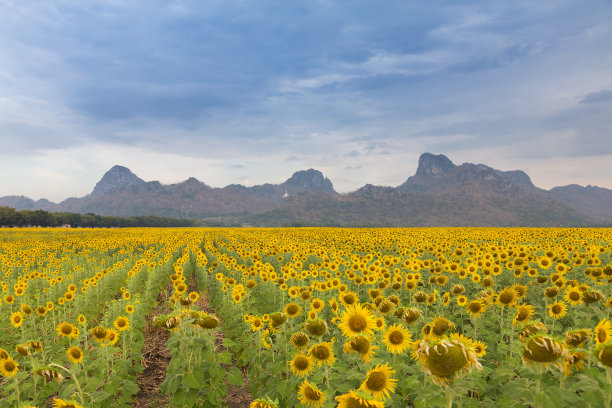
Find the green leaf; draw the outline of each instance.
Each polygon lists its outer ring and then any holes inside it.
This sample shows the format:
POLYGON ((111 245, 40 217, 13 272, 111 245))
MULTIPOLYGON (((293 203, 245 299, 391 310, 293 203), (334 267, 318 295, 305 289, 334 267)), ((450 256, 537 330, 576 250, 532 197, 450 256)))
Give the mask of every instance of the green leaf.
POLYGON ((226 350, 225 350, 220 354, 218 356, 218 360, 220 363, 227 364, 231 364, 232 362, 232 358, 230 353, 226 350))
POLYGON ((190 388, 199 388, 202 382, 198 382, 193 372, 190 372, 186 374, 185 375, 183 379, 183 384, 190 388))
POLYGON ((236 386, 240 386, 244 384, 242 372, 235 367, 231 367, 227 374, 226 378, 229 383, 236 386))
POLYGON ((238 343, 237 343, 232 340, 228 338, 225 338, 223 341, 223 346, 227 348, 231 348, 235 347, 238 343))

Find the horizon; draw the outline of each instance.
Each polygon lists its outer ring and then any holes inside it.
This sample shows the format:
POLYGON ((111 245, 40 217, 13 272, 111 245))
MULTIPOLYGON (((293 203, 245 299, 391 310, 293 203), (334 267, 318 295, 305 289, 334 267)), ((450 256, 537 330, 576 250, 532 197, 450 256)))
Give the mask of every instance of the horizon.
POLYGON ((195 2, 191 1, 149 2, 138 0, 128 3, 97 1, 80 4, 0 1, 0 159, 0 196, 18 195, 55 202, 86 195, 110 167, 118 162, 143 179, 172 184, 194 177, 210 186, 279 184, 296 171, 311 168, 320 170, 341 194, 354 191, 366 184, 398 186, 416 172, 418 158, 423 151, 443 153, 455 163, 481 163, 501 171, 523 170, 537 187, 545 189, 572 184, 612 189, 612 5, 602 0, 586 3, 574 0, 546 4, 463 1, 430 5, 415 1, 363 2, 300 1, 288 3, 195 2))

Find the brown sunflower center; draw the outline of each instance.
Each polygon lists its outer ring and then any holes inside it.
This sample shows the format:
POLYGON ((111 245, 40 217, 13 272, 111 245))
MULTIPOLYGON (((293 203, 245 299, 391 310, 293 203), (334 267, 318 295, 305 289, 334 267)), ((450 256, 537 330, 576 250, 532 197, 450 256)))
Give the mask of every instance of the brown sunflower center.
POLYGON ((308 401, 317 401, 321 400, 322 396, 322 393, 309 386, 304 389, 304 395, 308 401))
POLYGON ((294 359, 294 360, 293 364, 296 369, 300 371, 302 371, 307 370, 310 366, 310 361, 307 357, 299 356, 294 359))
POLYGON ((478 313, 482 309, 482 305, 478 302, 473 302, 469 304, 469 310, 473 313, 478 313))
POLYGON ((385 374, 381 372, 374 372, 369 375, 367 379, 366 384, 369 389, 373 391, 382 391, 385 387, 387 382, 387 378, 385 374))
POLYGON ((82 355, 81 351, 77 349, 71 349, 70 352, 71 356, 75 359, 80 359, 82 355))
POLYGON ((296 315, 299 310, 299 309, 298 305, 294 304, 289 304, 286 309, 287 313, 290 315, 296 315))
POLYGON ((395 345, 399 345, 403 343, 404 339, 404 336, 402 332, 398 330, 394 330, 389 334, 388 338, 390 343, 395 345))
POLYGON ((597 338, 599 343, 605 343, 608 337, 607 335, 607 331, 603 329, 598 329, 597 334, 596 332, 597 338))
POLYGON ((561 305, 557 304, 554 304, 551 309, 552 313, 556 315, 561 313, 562 312, 562 308, 561 305))
POLYGON ((14 371, 16 369, 16 365, 13 361, 7 360, 4 363, 4 367, 5 371, 10 372, 14 371))
POLYGON ((522 308, 521 310, 520 308, 517 314, 517 320, 519 321, 523 321, 529 317, 529 310, 527 309, 522 308))
POLYGON ((467 365, 468 361, 465 353, 463 347, 457 344, 439 344, 432 349, 426 357, 426 366, 431 372, 433 374, 439 377, 448 377, 461 369, 467 365))
POLYGON ((329 350, 325 346, 319 345, 314 348, 312 353, 315 358, 319 360, 326 360, 329 358, 330 354, 329 350))
POLYGON ((62 325, 61 330, 62 334, 67 335, 73 334, 72 333, 72 327, 68 325, 62 325))
POLYGON ((569 298, 574 301, 576 301, 580 300, 581 297, 579 293, 577 292, 572 292, 569 294, 569 298))
POLYGON ((367 322, 365 317, 360 315, 354 315, 349 318, 348 323, 349 327, 352 331, 359 332, 365 329, 367 322))

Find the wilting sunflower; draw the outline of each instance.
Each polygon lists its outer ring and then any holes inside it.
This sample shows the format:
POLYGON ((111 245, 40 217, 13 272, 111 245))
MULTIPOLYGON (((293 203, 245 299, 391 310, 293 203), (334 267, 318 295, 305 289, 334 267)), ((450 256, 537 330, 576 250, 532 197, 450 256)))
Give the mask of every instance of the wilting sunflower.
POLYGON ((567 313, 567 307, 565 303, 561 301, 557 301, 552 304, 547 306, 549 310, 548 312, 549 316, 554 318, 557 319, 563 318, 567 313))
POLYGON ((340 395, 335 398, 338 403, 337 408, 384 408, 384 402, 378 400, 362 391, 357 390, 353 390, 348 393, 340 395))
POLYGON ((599 361, 606 366, 612 368, 612 343, 606 343, 608 344, 603 344, 598 346, 595 351, 595 353, 599 361))
POLYGON ((19 312, 13 312, 11 316, 10 321, 12 325, 12 326, 16 328, 21 326, 23 322, 23 315, 19 312))
MULTIPOLYGON (((40 342, 35 340, 31 340, 26 343, 28 347, 32 348, 33 349, 38 352, 41 352, 43 349, 43 344, 40 342)), ((1 358, 2 358, 1 354, 0 357, 1 358)))
POLYGON ((584 363, 586 359, 587 355, 586 353, 576 351, 569 354, 564 360, 563 365, 563 370, 564 376, 568 376, 570 374, 574 371, 584 370, 584 363))
POLYGON ((443 385, 449 382, 457 374, 465 370, 470 370, 474 367, 478 369, 482 368, 473 349, 457 339, 450 340, 439 340, 429 341, 422 340, 414 345, 413 356, 419 361, 422 366, 423 371, 431 376, 433 381, 439 385, 443 385))
POLYGON ((364 309, 361 305, 357 304, 348 307, 341 317, 340 329, 342 330, 344 336, 348 338, 358 334, 363 334, 365 335, 372 334, 375 327, 375 322, 372 313, 368 310, 364 309))
POLYGON ((365 379, 359 389, 371 395, 376 399, 383 400, 391 397, 388 393, 394 393, 397 385, 397 379, 390 378, 395 372, 386 362, 385 365, 378 364, 377 366, 369 370, 365 379))
POLYGON ((532 305, 527 304, 523 304, 516 307, 516 314, 513 320, 513 324, 516 325, 520 323, 523 323, 529 320, 534 314, 534 306, 532 305))
POLYGON ((305 325, 305 327, 309 334, 320 337, 327 333, 328 329, 327 325, 325 321, 321 319, 315 319, 313 320, 309 320, 305 325))
POLYGON ((311 384, 306 380, 299 386, 298 393, 298 398, 303 406, 314 408, 319 408, 324 404, 325 400, 325 393, 321 392, 317 387, 311 384))
POLYGON ((604 318, 599 322, 594 331, 595 335, 596 345, 598 346, 602 344, 606 343, 612 339, 612 323, 604 318))
POLYGON ((57 398, 53 399, 53 403, 52 407, 55 408, 82 408, 84 407, 71 400, 69 401, 64 400, 57 398))
POLYGON ((546 367, 550 364, 558 365, 559 359, 563 356, 567 354, 562 344, 551 337, 540 334, 537 334, 530 337, 525 344, 522 356, 522 359, 525 363, 530 364, 542 365, 546 367))
POLYGON ((569 286, 565 291, 564 299, 571 305, 577 305, 582 303, 582 292, 576 287, 569 286))
POLYGON ((336 359, 332 349, 332 345, 328 342, 322 342, 314 345, 310 348, 308 353, 311 358, 316 362, 318 366, 325 364, 331 366, 335 363, 336 359))
POLYGON ((113 324, 116 329, 120 331, 124 331, 129 329, 130 325, 129 319, 127 317, 123 316, 118 316, 115 320, 113 324))
POLYGON ((78 329, 73 325, 67 322, 62 322, 57 326, 56 330, 58 334, 58 336, 63 337, 74 338, 78 337, 78 329))
POLYGON ((288 361, 292 372, 299 376, 304 377, 310 374, 314 367, 313 359, 307 355, 301 353, 297 353, 292 360, 288 361))
POLYGON ((83 353, 81 349, 75 346, 73 346, 66 351, 66 353, 68 357, 73 364, 80 363, 83 361, 83 353))
POLYGON ((519 341, 524 342, 528 340, 532 335, 538 334, 544 334, 548 333, 548 330, 544 324, 536 321, 537 322, 531 322, 526 324, 521 330, 518 335, 519 341))
POLYGON ((502 308, 505 306, 511 306, 515 303, 516 299, 516 291, 512 288, 504 288, 498 295, 497 300, 499 304, 500 304, 502 308))
POLYGON ((8 358, 0 360, 0 373, 5 377, 11 377, 15 375, 18 371, 19 364, 14 360, 10 357, 8 357, 8 358))
POLYGON ((451 330, 455 328, 455 325, 447 319, 441 315, 440 317, 436 316, 432 322, 432 329, 431 334, 436 337, 442 337, 449 329, 451 330))
POLYGON ((592 335, 591 329, 578 329, 576 330, 572 330, 566 333, 565 341, 564 342, 568 347, 572 348, 581 347, 586 340, 592 335))
POLYGON ((306 334, 302 332, 295 332, 297 333, 293 334, 290 340, 294 347, 299 350, 304 349, 307 347, 310 340, 307 334, 306 334))
POLYGON ((375 350, 378 349, 376 346, 371 343, 372 339, 370 336, 358 335, 346 342, 343 349, 345 353, 358 353, 361 359, 365 362, 369 362, 373 355, 375 350))
POLYGON ((387 348, 389 352, 393 354, 402 353, 409 347, 412 340, 409 332, 403 325, 399 324, 395 324, 388 327, 383 336, 383 342, 387 348))

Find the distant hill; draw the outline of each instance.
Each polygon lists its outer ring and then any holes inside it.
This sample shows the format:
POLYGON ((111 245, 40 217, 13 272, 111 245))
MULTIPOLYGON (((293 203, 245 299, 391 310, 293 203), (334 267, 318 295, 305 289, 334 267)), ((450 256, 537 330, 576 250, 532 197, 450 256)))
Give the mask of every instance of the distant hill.
POLYGON ((367 185, 351 193, 339 194, 334 190, 332 182, 319 171, 312 169, 296 172, 283 183, 252 186, 231 185, 221 188, 213 188, 194 178, 190 178, 180 183, 165 185, 157 181, 144 181, 124 166, 115 166, 105 173, 89 195, 79 198, 70 198, 58 204, 45 200, 34 201, 24 196, 9 196, 0 198, 0 205, 29 210, 41 209, 57 212, 91 213, 127 217, 147 215, 181 218, 196 218, 224 224, 270 226, 294 225, 393 226, 581 226, 612 223, 612 190, 598 187, 564 186, 547 191, 534 186, 527 174, 522 171, 501 171, 482 164, 465 163, 457 166, 446 156, 427 153, 420 156, 416 173, 399 186, 390 187, 367 185))

